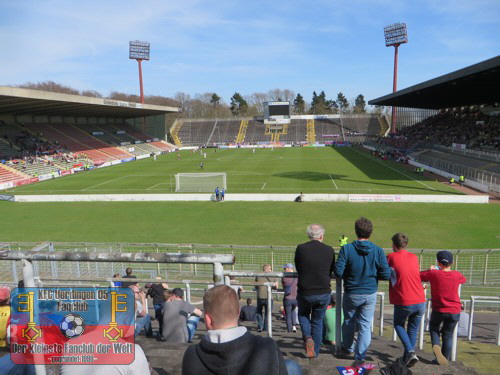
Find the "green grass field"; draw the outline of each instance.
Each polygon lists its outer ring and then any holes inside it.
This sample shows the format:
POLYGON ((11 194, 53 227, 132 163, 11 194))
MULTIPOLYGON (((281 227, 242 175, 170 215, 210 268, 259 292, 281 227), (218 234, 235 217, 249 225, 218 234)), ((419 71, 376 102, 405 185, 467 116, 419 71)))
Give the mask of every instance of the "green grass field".
POLYGON ((204 162, 203 172, 227 172, 228 194, 235 193, 323 193, 337 194, 358 193, 403 194, 459 194, 456 190, 403 169, 399 164, 380 160, 354 148, 304 148, 259 149, 254 153, 248 149, 207 150, 207 159, 202 158, 200 153, 182 152, 182 158, 178 161, 175 153, 163 155, 155 161, 151 158, 77 174, 53 180, 47 180, 36 184, 23 186, 9 190, 16 194, 51 194, 170 193, 176 190, 174 174, 184 172, 201 172, 200 162, 204 162))
MULTIPOLYGON (((409 233, 412 248, 500 248, 499 206, 470 204, 336 203, 307 202, 300 204, 289 202, 228 202, 223 203, 203 202, 153 202, 23 203, 0 202, 0 241, 13 241, 185 243, 270 245, 294 245, 305 239, 305 227, 316 221, 326 226, 327 241, 336 245, 338 236, 343 233, 353 238, 353 223, 359 216, 366 216, 373 220, 375 227, 373 240, 387 248, 393 232, 402 231, 409 233)), ((171 192, 170 175, 180 172, 195 172, 200 170, 199 163, 201 159, 205 164, 204 171, 227 171, 228 192, 260 192, 349 193, 356 192, 454 194, 458 192, 445 185, 411 173, 392 162, 384 162, 354 148, 320 148, 258 149, 255 154, 246 149, 208 150, 207 160, 202 158, 198 153, 184 152, 180 161, 174 153, 161 156, 157 161, 146 159, 69 176, 9 190, 16 194, 163 193, 171 192)))

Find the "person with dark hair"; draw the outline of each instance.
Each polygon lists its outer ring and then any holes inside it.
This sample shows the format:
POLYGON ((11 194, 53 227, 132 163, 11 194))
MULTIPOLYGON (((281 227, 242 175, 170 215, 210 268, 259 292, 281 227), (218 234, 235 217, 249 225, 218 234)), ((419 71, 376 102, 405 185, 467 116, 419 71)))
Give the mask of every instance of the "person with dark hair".
POLYGON ((247 298, 246 302, 246 306, 242 307, 240 313, 239 320, 242 321, 252 321, 252 322, 256 320, 256 315, 257 311, 256 307, 252 305, 252 300, 251 298, 247 298))
POLYGON ((404 347, 404 354, 401 361, 408 367, 413 367, 419 360, 415 352, 415 344, 421 319, 425 311, 425 295, 420 276, 420 269, 418 257, 406 250, 409 240, 407 235, 403 233, 395 233, 392 238, 392 245, 393 253, 388 254, 387 258, 389 266, 391 267, 391 278, 389 286, 389 293, 390 303, 394 305, 394 312, 393 317, 395 330, 404 347), (407 329, 404 328, 407 321, 407 329))
MULTIPOLYGON (((155 317, 159 324, 159 331, 161 335, 163 324, 163 316, 162 312, 163 308, 165 302, 164 293, 168 288, 168 284, 159 282, 156 283, 153 283, 151 287, 147 290, 147 296, 151 297, 153 301, 153 305, 155 312, 155 317)), ((156 279, 161 281, 161 276, 157 276, 156 279)))
POLYGON ((349 356, 354 352, 355 361, 359 364, 363 364, 371 340, 371 322, 373 318, 377 296, 378 280, 390 280, 390 270, 383 249, 369 241, 373 228, 372 221, 362 216, 355 223, 355 231, 358 238, 350 244, 342 246, 334 270, 336 276, 343 279, 344 283, 343 309, 344 321, 342 327, 342 351, 349 356), (354 337, 356 328, 359 328, 358 337, 355 344, 354 337))
POLYGON ((429 324, 429 329, 433 351, 436 357, 437 362, 441 365, 446 365, 451 358, 452 346, 452 338, 455 327, 459 321, 461 309, 461 303, 458 290, 461 284, 465 284, 466 278, 458 271, 450 269, 453 263, 453 254, 445 249, 437 253, 437 258, 438 266, 431 266, 430 270, 420 272, 421 281, 430 282, 431 286, 431 295, 432 311, 429 324), (440 333, 443 342, 442 349, 440 345, 440 333))
POLYGON ((323 335, 323 322, 327 307, 330 301, 331 287, 330 285, 335 261, 335 253, 332 247, 323 243, 325 230, 320 224, 312 224, 308 226, 306 231, 310 241, 297 246, 294 259, 298 275, 298 290, 297 297, 299 322, 301 327, 307 358, 313 358, 318 357, 323 335))
POLYGON ((238 297, 233 289, 225 285, 219 285, 208 290, 204 295, 203 304, 205 323, 208 331, 199 344, 188 347, 184 354, 182 365, 182 375, 224 374, 269 375, 302 375, 301 367, 293 360, 285 360, 277 344, 272 338, 253 335, 243 326, 238 326, 239 308, 238 297))
MULTIPOLYGON (((286 324, 287 328, 287 332, 297 332, 297 329, 293 323, 293 311, 297 306, 297 301, 298 281, 296 277, 282 277, 282 284, 284 291, 284 295, 283 304, 285 312, 286 324)), ((284 272, 294 272, 293 264, 288 263, 284 265, 283 264, 284 272)))
MULTIPOLYGON (((268 290, 267 286, 263 285, 259 285, 257 288, 257 318, 258 332, 267 331, 268 327, 268 290)), ((267 283, 273 283, 273 289, 277 289, 278 286, 278 282, 276 278, 267 276, 259 276, 255 278, 255 282, 260 284, 267 283)), ((265 264, 261 267, 264 273, 268 273, 272 272, 272 268, 270 264, 265 264)), ((273 301, 271 295, 271 312, 273 308, 273 301)))
MULTIPOLYGON (((163 308, 163 325, 161 335, 162 340, 164 341, 176 343, 185 343, 189 342, 196 328, 196 325, 190 334, 191 327, 188 328, 188 319, 190 315, 194 315, 199 318, 202 314, 202 311, 195 307, 190 303, 184 300, 184 291, 180 288, 175 288, 171 290, 172 298, 166 301, 163 308)), ((197 319, 196 324, 197 325, 199 319, 197 319)))
MULTIPOLYGON (((136 276, 131 273, 133 272, 132 268, 128 267, 126 270, 126 275, 122 277, 125 278, 137 278, 136 276)), ((123 287, 128 287, 132 285, 137 285, 137 282, 122 282, 121 285, 123 287)))

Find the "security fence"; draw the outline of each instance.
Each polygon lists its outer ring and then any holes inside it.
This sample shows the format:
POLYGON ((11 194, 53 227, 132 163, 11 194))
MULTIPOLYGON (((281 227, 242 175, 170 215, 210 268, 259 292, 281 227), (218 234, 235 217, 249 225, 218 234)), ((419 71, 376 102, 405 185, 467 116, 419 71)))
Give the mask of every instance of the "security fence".
MULTIPOLYGON (((48 251, 90 253, 135 253, 160 254, 164 253, 181 254, 226 254, 235 256, 235 264, 226 266, 226 270, 239 271, 260 271, 263 264, 270 264, 275 271, 281 271, 284 264, 293 263, 295 246, 266 246, 187 244, 111 243, 20 243, 0 243, 0 250, 21 251, 48 251)), ((33 262, 36 276, 43 278, 107 278, 117 274, 123 275, 127 267, 131 266, 136 276, 146 278, 157 276, 195 280, 207 279, 213 274, 213 267, 208 264, 164 263, 140 263, 128 264, 124 262, 88 262, 84 260, 74 262, 63 261, 33 262)), ((453 267, 463 273, 467 281, 462 290, 462 298, 468 299, 472 295, 497 295, 500 284, 500 249, 460 249, 451 251, 454 255, 455 263, 453 267)), ((12 261, 0 261, 0 283, 17 283, 22 277, 22 270, 12 261)), ((440 249, 408 249, 419 257, 420 266, 423 271, 436 263, 435 255, 440 249)), ((387 283, 380 283, 380 291, 388 291, 387 283)), ((384 249, 387 254, 393 249, 384 249)))
POLYGON ((415 153, 412 156, 414 160, 420 163, 447 173, 458 176, 463 176, 467 179, 488 186, 489 190, 493 192, 500 193, 500 175, 496 173, 490 172, 458 163, 434 157, 428 155, 415 153))

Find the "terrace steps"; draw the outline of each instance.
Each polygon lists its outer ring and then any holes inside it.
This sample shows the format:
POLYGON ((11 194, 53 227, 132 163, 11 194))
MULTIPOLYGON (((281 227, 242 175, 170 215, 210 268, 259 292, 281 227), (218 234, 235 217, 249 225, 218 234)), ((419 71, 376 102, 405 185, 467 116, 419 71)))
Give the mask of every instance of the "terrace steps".
POLYGON ((315 120, 314 122, 314 119, 308 119, 307 122, 306 126, 307 128, 307 140, 308 144, 312 144, 316 143, 315 120))
POLYGON ((248 127, 248 120, 241 120, 239 131, 235 140, 235 143, 243 143, 245 139, 246 133, 246 131, 248 127))

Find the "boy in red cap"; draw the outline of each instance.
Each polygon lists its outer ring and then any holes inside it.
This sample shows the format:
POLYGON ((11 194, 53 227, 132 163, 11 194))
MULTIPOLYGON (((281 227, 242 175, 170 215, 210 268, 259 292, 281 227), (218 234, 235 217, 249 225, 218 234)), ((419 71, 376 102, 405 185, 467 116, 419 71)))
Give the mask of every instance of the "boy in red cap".
POLYGON ((437 253, 437 258, 438 266, 431 266, 431 270, 427 271, 421 271, 420 275, 423 282, 429 281, 431 285, 431 290, 432 312, 429 324, 429 328, 433 350, 437 360, 440 365, 446 365, 451 358, 453 332, 460 318, 461 304, 459 293, 459 287, 466 282, 466 278, 458 271, 450 270, 453 263, 453 256, 451 252, 444 250, 437 253), (440 334, 441 332, 443 344, 441 349, 440 342, 440 334))

